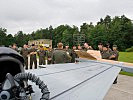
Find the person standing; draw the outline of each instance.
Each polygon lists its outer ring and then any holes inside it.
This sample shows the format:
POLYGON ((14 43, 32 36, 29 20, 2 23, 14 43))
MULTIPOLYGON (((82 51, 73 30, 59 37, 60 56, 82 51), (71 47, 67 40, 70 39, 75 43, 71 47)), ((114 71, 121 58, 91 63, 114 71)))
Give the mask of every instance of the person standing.
POLYGON ((111 61, 112 60, 118 61, 119 53, 119 51, 117 49, 117 45, 113 45, 113 49, 112 54, 110 57, 111 61))
POLYGON ((44 46, 40 46, 40 49, 37 53, 39 57, 39 65, 45 65, 45 61, 46 53, 43 47, 44 46))
POLYGON ((100 52, 101 55, 103 51, 103 45, 104 44, 100 43, 98 44, 98 48, 100 52))
POLYGON ((59 42, 57 46, 59 47, 57 49, 53 51, 52 58, 52 64, 56 64, 65 63, 69 63, 67 62, 69 58, 70 59, 67 54, 66 51, 63 50, 63 43, 60 42, 60 44, 59 42))
POLYGON ((107 48, 110 54, 112 53, 112 51, 110 47, 110 44, 108 43, 106 43, 107 48))
POLYGON ((103 60, 104 59, 108 59, 109 61, 111 54, 109 50, 107 45, 103 45, 101 55, 103 60))
POLYGON ((19 52, 17 46, 18 45, 14 43, 11 48, 16 51, 19 52))
POLYGON ((76 50, 76 46, 73 46, 72 53, 72 58, 71 62, 74 63, 76 62, 76 59, 74 58, 79 58, 75 51, 76 50))
POLYGON ((65 46, 65 50, 70 59, 69 58, 67 62, 70 63, 72 58, 72 50, 68 48, 70 47, 67 45, 65 46))
POLYGON ((51 45, 50 45, 48 50, 47 53, 48 64, 52 64, 52 56, 53 50, 51 45))
MULTIPOLYGON (((119 53, 119 51, 117 49, 117 45, 113 45, 113 49, 112 54, 110 57, 111 60, 118 61, 119 53)), ((114 82, 113 83, 113 84, 117 84, 117 82, 118 76, 117 76, 114 82)))
POLYGON ((31 70, 34 62, 35 68, 36 70, 37 68, 37 60, 36 56, 37 52, 36 53, 37 49, 36 51, 35 46, 33 43, 32 46, 30 50, 30 68, 31 70))
POLYGON ((28 56, 29 52, 28 47, 26 44, 24 44, 22 49, 20 53, 23 57, 25 62, 25 67, 26 65, 25 69, 28 69, 28 56))
POLYGON ((78 46, 78 50, 83 50, 81 46, 79 44, 78 46))
POLYGON ((89 43, 84 43, 84 49, 85 51, 89 50, 93 50, 93 48, 92 47, 87 44, 89 43))

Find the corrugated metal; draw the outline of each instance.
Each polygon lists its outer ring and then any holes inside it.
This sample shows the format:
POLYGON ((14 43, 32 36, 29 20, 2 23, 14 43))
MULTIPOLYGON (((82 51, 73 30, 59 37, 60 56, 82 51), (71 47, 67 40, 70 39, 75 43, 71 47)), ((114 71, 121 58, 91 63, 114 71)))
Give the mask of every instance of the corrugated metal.
MULTIPOLYGON (((30 72, 35 74, 43 80, 45 84, 47 84, 48 87, 50 92, 50 98, 53 100, 102 100, 108 90, 111 86, 113 82, 118 74, 120 70, 120 68, 115 66, 115 65, 97 62, 97 63, 92 61, 88 62, 83 62, 75 64, 63 64, 47 65, 42 67, 47 67, 45 68, 37 69, 33 70, 29 70, 26 72, 30 72)), ((41 94, 37 88, 38 87, 34 87, 36 90, 35 95, 33 95, 33 100, 37 100, 40 96, 41 94)))

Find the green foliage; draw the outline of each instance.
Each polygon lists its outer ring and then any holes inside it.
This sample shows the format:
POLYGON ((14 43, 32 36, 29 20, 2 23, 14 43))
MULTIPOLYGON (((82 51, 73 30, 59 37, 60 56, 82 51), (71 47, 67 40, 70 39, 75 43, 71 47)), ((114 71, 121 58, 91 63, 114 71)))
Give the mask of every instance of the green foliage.
POLYGON ((6 33, 6 29, 0 28, 0 45, 5 45, 7 46, 12 44, 13 43, 17 43, 19 47, 26 43, 30 40, 41 39, 52 39, 53 41, 53 47, 57 47, 56 46, 58 42, 63 42, 65 46, 66 45, 69 45, 71 48, 74 44, 75 46, 73 39, 74 41, 73 35, 76 34, 85 34, 85 42, 89 43, 94 49, 98 49, 97 46, 99 42, 106 43, 110 43, 111 47, 114 43, 115 44, 117 45, 119 50, 121 51, 125 51, 126 48, 131 48, 129 47, 133 46, 133 25, 132 21, 123 15, 124 16, 117 16, 113 18, 110 18, 112 17, 108 15, 104 18, 101 18, 99 22, 98 21, 96 25, 93 25, 93 23, 86 24, 88 23, 83 23, 80 27, 80 32, 79 29, 77 26, 61 25, 55 28, 51 27, 53 26, 49 26, 49 27, 44 29, 42 28, 32 32, 31 34, 27 34, 22 32, 22 31, 17 32, 14 37, 11 34, 7 35, 6 33))
POLYGON ((119 61, 126 62, 133 63, 133 52, 120 52, 119 55, 119 61))
POLYGON ((131 48, 128 48, 124 51, 129 52, 133 52, 133 45, 131 48))
POLYGON ((8 46, 13 44, 14 42, 15 44, 14 36, 13 38, 12 34, 8 34, 6 38, 6 44, 4 45, 8 46))
POLYGON ((88 24, 86 23, 82 23, 84 24, 80 26, 80 34, 85 34, 85 41, 89 43, 90 43, 91 40, 89 38, 91 35, 91 31, 94 27, 92 23, 88 24))
POLYGON ((2 45, 6 44, 6 31, 8 30, 1 28, 0 29, 0 45, 2 45))
POLYGON ((133 73, 125 72, 126 71, 122 71, 118 74, 124 75, 131 76, 133 77, 133 73))
POLYGON ((127 48, 132 46, 133 44, 133 25, 130 19, 126 18, 124 15, 120 17, 117 16, 111 20, 110 16, 106 16, 105 19, 101 19, 93 29, 91 33, 93 33, 90 37, 90 38, 92 41, 94 48, 98 47, 97 46, 97 43, 100 42, 104 42, 102 43, 107 42, 111 44, 111 45, 115 44, 118 45, 119 50, 123 51, 127 48))

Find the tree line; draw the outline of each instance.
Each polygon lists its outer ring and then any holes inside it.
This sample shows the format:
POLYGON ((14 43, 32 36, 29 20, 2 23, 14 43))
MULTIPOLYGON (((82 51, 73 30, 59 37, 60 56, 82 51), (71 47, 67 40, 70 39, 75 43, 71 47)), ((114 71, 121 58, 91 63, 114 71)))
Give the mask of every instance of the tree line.
MULTIPOLYGON (((111 45, 115 44, 118 46, 119 50, 123 51, 127 48, 131 48, 129 47, 133 46, 133 25, 132 20, 123 15, 121 16, 115 16, 114 18, 110 18, 112 17, 108 15, 104 18, 102 18, 94 25, 91 21, 88 25, 88 23, 84 23, 78 28, 77 26, 73 25, 74 26, 65 25, 61 25, 55 28, 54 29, 51 25, 47 28, 42 28, 32 32, 32 33, 29 34, 22 31, 18 31, 14 36, 11 34, 7 34, 7 29, 3 28, 0 28, 0 45, 3 45, 8 46, 14 44, 12 43, 16 43, 18 46, 22 46, 24 44, 28 43, 29 40, 44 39, 52 39, 53 41, 53 47, 57 47, 56 46, 58 42, 62 42, 66 45, 69 45, 70 47, 74 45, 79 45, 74 43, 74 37, 72 37, 76 34, 84 34, 85 36, 85 42, 89 43, 94 49, 98 49, 97 48, 98 43, 108 43, 111 45)), ((80 45, 82 45, 81 43, 80 45)))

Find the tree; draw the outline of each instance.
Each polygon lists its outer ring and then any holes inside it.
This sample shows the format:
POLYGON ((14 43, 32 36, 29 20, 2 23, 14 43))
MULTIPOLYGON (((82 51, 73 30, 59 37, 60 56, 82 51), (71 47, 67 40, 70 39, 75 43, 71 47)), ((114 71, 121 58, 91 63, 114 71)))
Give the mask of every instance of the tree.
POLYGON ((87 42, 91 45, 92 45, 94 49, 98 49, 97 46, 99 42, 106 43, 110 43, 111 45, 115 44, 118 45, 119 50, 120 50, 124 51, 125 49, 130 47, 133 46, 133 24, 131 20, 124 15, 120 16, 115 16, 114 18, 110 18, 112 17, 108 15, 104 18, 101 18, 99 22, 98 21, 96 25, 93 25, 93 23, 83 23, 80 27, 80 32, 78 27, 73 25, 74 26, 64 25, 59 25, 58 27, 54 28, 50 25, 48 28, 41 28, 34 31, 30 34, 26 34, 21 31, 18 31, 17 34, 14 35, 14 37, 10 34, 6 35, 7 30, 3 28, 0 28, 0 45, 4 45, 7 46, 13 44, 11 43, 16 43, 19 45, 17 46, 22 46, 23 44, 28 43, 29 40, 42 39, 52 39, 53 43, 53 47, 56 47, 58 42, 62 42, 65 44, 63 45, 68 45, 71 47, 74 45, 76 45, 76 43, 73 43, 75 38, 72 36, 76 36, 76 34, 84 34, 85 36, 85 42, 87 42))
POLYGON ((7 30, 4 28, 0 28, 0 45, 6 45, 6 34, 7 30))
POLYGON ((85 42, 90 42, 92 40, 89 40, 90 34, 91 36, 91 31, 94 27, 92 23, 88 24, 86 23, 82 23, 84 24, 80 26, 80 34, 85 34, 85 42))
POLYGON ((14 39, 15 37, 15 42, 17 45, 22 47, 24 44, 27 44, 26 37, 26 35, 22 32, 24 31, 18 31, 16 35, 15 33, 14 39))
POLYGON ((8 34, 6 38, 6 44, 4 45, 8 46, 13 44, 14 42, 15 44, 14 36, 13 38, 12 34, 8 34))

